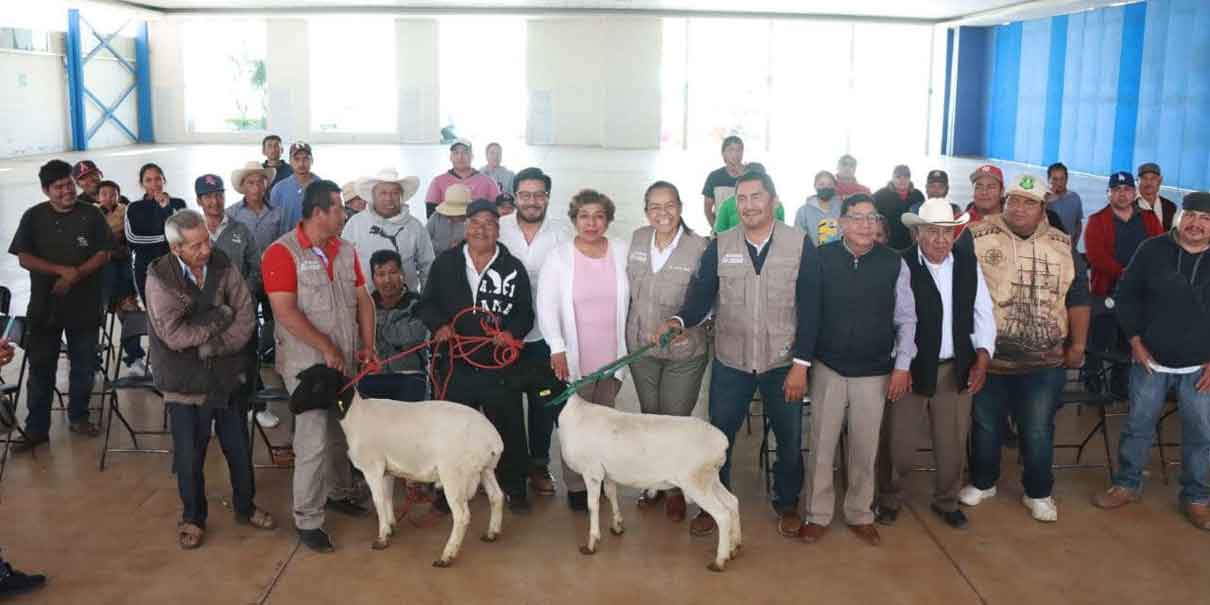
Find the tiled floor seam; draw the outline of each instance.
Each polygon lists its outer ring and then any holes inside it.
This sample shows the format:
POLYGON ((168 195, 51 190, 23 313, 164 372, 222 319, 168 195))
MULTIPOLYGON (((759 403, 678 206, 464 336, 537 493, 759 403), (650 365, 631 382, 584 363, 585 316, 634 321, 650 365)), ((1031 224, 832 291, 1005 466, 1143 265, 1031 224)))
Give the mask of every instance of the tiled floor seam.
POLYGON ((288 555, 278 568, 268 584, 256 600, 252 602, 252 605, 264 605, 268 602, 272 592, 278 583, 301 546, 301 542, 295 541, 288 555))
POLYGON ((928 537, 936 546, 957 573, 971 590, 981 604, 987 605, 988 601, 980 592, 972 580, 965 572, 956 560, 938 538, 932 529, 919 514, 915 507, 909 503, 905 503, 905 506, 920 525, 928 537))

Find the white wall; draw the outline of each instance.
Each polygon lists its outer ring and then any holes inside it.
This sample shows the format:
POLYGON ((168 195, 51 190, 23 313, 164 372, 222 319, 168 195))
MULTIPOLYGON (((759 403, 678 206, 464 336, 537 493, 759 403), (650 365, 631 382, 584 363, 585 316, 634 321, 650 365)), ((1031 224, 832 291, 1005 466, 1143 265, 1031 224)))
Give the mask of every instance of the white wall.
POLYGON ((0 90, 4 91, 0 98, 0 138, 0 157, 8 157, 59 152, 70 147, 70 133, 68 121, 66 74, 62 56, 56 54, 0 50, 0 90))
POLYGON ((528 142, 534 144, 579 145, 613 148, 659 148, 661 96, 660 73, 662 27, 658 17, 535 18, 527 23, 527 84, 530 92, 528 142))

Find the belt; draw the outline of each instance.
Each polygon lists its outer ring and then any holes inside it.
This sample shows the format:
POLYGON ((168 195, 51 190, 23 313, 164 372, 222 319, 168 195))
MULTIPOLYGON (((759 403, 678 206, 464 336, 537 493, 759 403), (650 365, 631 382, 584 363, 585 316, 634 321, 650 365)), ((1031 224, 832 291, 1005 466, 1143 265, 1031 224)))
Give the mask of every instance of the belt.
POLYGON ((955 362, 953 357, 950 358, 942 359, 938 361, 938 365, 943 365, 955 362))

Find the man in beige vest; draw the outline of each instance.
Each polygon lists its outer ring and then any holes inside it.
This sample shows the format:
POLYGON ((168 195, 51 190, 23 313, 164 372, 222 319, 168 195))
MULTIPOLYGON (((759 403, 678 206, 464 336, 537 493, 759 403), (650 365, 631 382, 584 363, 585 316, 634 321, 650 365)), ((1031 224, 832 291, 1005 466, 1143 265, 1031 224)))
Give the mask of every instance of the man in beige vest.
MULTIPOLYGON (((730 487, 731 457, 736 434, 746 418, 753 393, 759 388, 765 411, 776 440, 778 450, 774 467, 773 507, 780 517, 779 530, 785 537, 796 537, 801 525, 797 502, 803 483, 803 466, 801 454, 802 401, 807 389, 807 369, 814 355, 818 329, 820 274, 816 248, 804 233, 773 219, 778 201, 775 186, 768 174, 751 172, 737 178, 736 198, 742 226, 723 233, 706 247, 680 313, 665 323, 660 333, 700 325, 715 306, 715 352, 709 388, 709 414, 712 423, 723 431, 730 443, 726 462, 720 471, 722 482, 730 487)), ((691 524, 691 533, 705 536, 716 529, 714 520, 703 510, 691 524)))
MULTIPOLYGON (((339 187, 331 181, 317 180, 308 186, 303 198, 301 224, 268 247, 262 260, 263 281, 275 316, 276 368, 291 393, 299 384, 298 373, 314 365, 321 363, 350 375, 357 371, 356 362, 374 360, 374 306, 352 244, 338 237, 345 222, 339 187)), ((347 442, 336 418, 326 410, 313 410, 296 415, 294 439, 295 462, 293 482, 294 519, 301 543, 318 552, 332 552, 333 545, 323 529, 325 508, 356 516, 368 515, 368 509, 351 494, 351 469, 347 456, 347 442)))

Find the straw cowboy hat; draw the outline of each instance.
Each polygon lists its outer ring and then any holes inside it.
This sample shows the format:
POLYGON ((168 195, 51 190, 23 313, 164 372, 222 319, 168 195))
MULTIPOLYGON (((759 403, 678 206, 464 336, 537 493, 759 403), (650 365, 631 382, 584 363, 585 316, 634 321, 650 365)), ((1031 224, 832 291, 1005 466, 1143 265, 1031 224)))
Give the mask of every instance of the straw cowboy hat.
POLYGON ((230 180, 234 190, 238 193, 243 194, 243 182, 246 177, 253 174, 262 174, 266 180, 266 184, 272 183, 276 173, 276 169, 263 167, 257 161, 249 161, 240 169, 234 170, 231 174, 230 180))
POLYGON ((446 216, 465 216, 468 206, 472 199, 472 192, 470 188, 463 184, 455 183, 446 189, 443 196, 443 201, 436 207, 436 212, 446 216))
POLYGON ((970 220, 970 214, 965 212, 956 218, 954 216, 954 207, 947 198, 931 198, 924 202, 919 209, 919 213, 904 213, 901 220, 905 227, 932 225, 936 226, 949 227, 964 225, 970 220))
POLYGON ((349 181, 342 186, 342 199, 347 205, 352 199, 360 197, 357 190, 357 181, 349 181))
POLYGON ((410 176, 400 178, 397 171, 393 169, 383 169, 373 176, 358 179, 356 188, 358 196, 369 202, 373 201, 372 191, 375 186, 382 183, 395 183, 400 185, 402 189, 401 202, 405 203, 418 192, 420 183, 418 177, 410 176))

